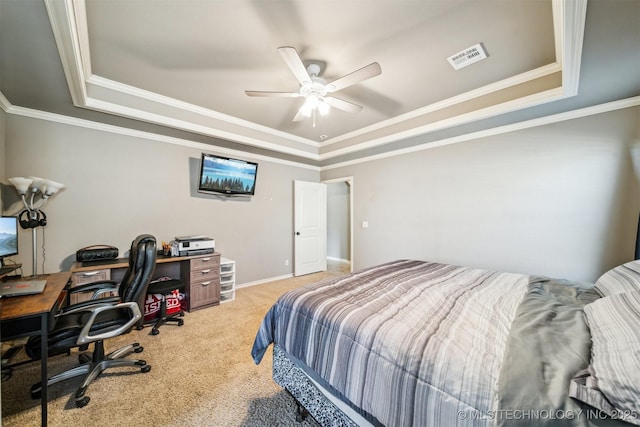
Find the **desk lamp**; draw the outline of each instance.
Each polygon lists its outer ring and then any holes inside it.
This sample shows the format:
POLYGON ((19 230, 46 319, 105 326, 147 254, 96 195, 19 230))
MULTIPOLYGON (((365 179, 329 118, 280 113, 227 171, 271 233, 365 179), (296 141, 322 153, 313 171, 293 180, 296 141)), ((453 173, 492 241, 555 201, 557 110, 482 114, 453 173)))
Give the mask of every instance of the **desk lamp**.
POLYGON ((37 276, 37 252, 36 229, 39 226, 45 226, 47 222, 46 215, 42 210, 42 208, 49 198, 55 194, 65 186, 61 183, 37 177, 31 176, 27 178, 21 177, 8 178, 9 182, 14 186, 21 197, 25 208, 19 215, 19 223, 23 229, 32 228, 33 262, 33 276, 37 276), (27 201, 27 193, 31 194, 27 201), (38 192, 40 197, 36 199, 38 192))

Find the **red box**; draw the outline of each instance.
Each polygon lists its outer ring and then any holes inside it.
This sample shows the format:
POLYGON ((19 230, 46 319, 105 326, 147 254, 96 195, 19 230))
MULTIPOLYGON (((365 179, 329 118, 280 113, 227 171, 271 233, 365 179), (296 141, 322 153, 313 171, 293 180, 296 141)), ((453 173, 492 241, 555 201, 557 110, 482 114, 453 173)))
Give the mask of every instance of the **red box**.
MULTIPOLYGON (((162 300, 162 294, 148 294, 145 301, 144 308, 144 321, 146 322, 155 319, 159 313, 162 300)), ((183 304, 185 304, 185 295, 181 293, 176 289, 166 296, 166 307, 167 305, 166 314, 168 315, 176 313, 183 309, 183 304)))

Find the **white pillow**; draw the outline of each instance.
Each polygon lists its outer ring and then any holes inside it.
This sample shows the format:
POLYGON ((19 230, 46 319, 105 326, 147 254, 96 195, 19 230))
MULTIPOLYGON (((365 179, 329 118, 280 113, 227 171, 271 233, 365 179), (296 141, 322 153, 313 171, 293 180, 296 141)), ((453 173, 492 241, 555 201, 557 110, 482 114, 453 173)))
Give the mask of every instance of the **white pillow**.
POLYGON ((574 377, 570 391, 571 396, 607 413, 614 418, 623 420, 640 426, 640 291, 617 294, 603 298, 585 306, 584 311, 591 333, 592 344, 591 359, 587 375, 583 372, 574 377))
POLYGON ((640 291, 640 260, 635 260, 616 267, 606 272, 596 281, 595 288, 602 296, 607 296, 627 292, 640 291))

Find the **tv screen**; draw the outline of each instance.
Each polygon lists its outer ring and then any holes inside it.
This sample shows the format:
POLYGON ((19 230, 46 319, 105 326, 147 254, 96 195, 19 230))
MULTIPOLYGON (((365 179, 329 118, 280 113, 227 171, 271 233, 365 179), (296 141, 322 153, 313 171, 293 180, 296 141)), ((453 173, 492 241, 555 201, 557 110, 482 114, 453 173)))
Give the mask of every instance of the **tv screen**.
POLYGON ((201 165, 198 191, 206 193, 212 193, 232 195, 254 195, 255 189, 258 165, 257 163, 219 156, 210 154, 202 153, 201 165))
POLYGON ((0 219, 0 259, 18 254, 18 221, 17 217, 11 216, 2 216, 0 219))

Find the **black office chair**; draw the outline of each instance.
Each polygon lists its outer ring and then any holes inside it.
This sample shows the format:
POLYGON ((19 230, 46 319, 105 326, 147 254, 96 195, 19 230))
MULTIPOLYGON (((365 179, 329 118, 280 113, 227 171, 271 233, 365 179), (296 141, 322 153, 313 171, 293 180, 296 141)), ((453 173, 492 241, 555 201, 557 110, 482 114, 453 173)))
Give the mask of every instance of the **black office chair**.
MULTIPOLYGON (((48 386, 70 378, 86 374, 85 379, 76 391, 75 402, 77 407, 84 407, 90 399, 85 393, 90 383, 107 368, 127 366, 141 367, 141 372, 149 372, 152 367, 143 360, 124 359, 128 354, 142 352, 143 348, 137 342, 105 355, 104 340, 128 333, 134 327, 142 324, 144 302, 150 280, 154 272, 156 260, 156 239, 149 235, 140 235, 132 242, 129 258, 129 266, 120 284, 112 281, 104 281, 84 284, 73 288, 69 292, 96 291, 117 291, 119 296, 95 299, 68 306, 58 315, 53 330, 49 333, 48 346, 49 356, 67 353, 72 348, 78 347, 82 350, 86 349, 90 343, 94 344, 91 360, 72 369, 49 378, 48 386)), ((25 347, 27 354, 34 360, 40 359, 40 336, 30 338, 25 347)), ((35 399, 40 397, 42 385, 38 383, 31 388, 31 396, 35 399)), ((86 359, 80 358, 81 362, 86 359)))

